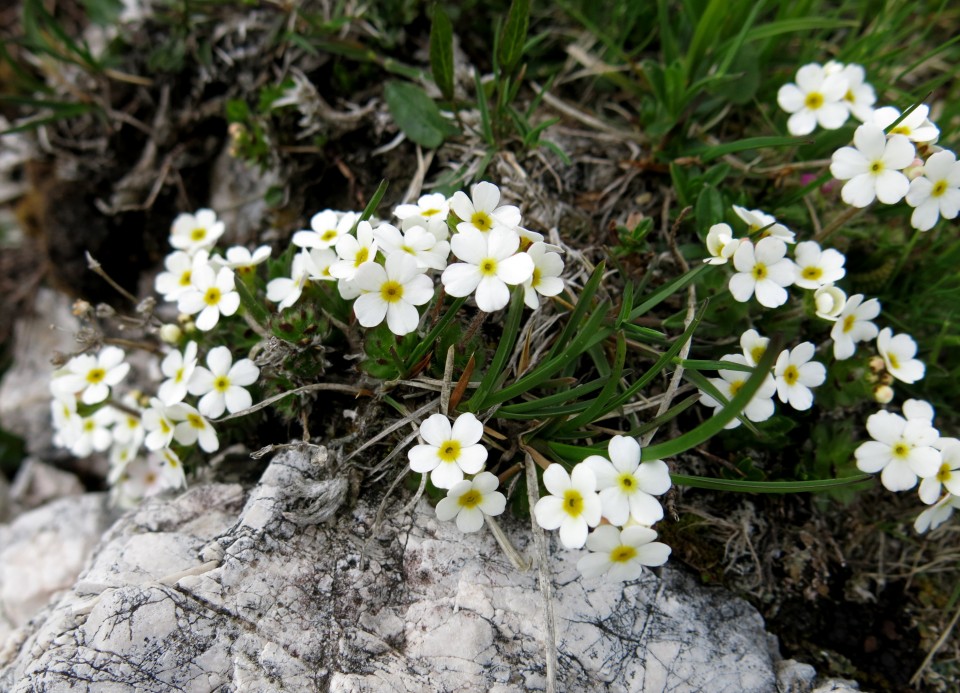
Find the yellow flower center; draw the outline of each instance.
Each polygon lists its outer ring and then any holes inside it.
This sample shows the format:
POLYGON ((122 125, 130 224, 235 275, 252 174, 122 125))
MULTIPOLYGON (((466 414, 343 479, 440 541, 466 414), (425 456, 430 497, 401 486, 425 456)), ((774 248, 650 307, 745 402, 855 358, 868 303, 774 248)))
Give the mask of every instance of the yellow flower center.
POLYGON ((485 212, 477 211, 472 215, 471 220, 472 225, 482 232, 487 232, 492 228, 493 222, 489 214, 485 212))
POLYGON ((811 110, 816 110, 822 107, 824 103, 824 96, 818 92, 811 92, 806 95, 805 102, 806 107, 811 110))
POLYGON ((609 557, 612 563, 625 563, 636 557, 637 553, 636 549, 634 547, 626 545, 620 545, 612 550, 609 557))
POLYGON ((813 280, 817 280, 821 278, 823 271, 821 268, 814 266, 810 266, 803 268, 801 274, 803 278, 813 280))
POLYGON ((890 134, 896 134, 909 135, 911 132, 911 128, 902 124, 890 130, 890 134))
POLYGON ((439 446, 438 456, 443 462, 452 463, 456 461, 459 458, 461 450, 461 445, 459 441, 455 440, 448 440, 439 446))
POLYGON ((744 380, 740 380, 729 383, 729 392, 731 397, 736 396, 740 389, 741 389, 745 382, 744 380))
POLYGON ((856 320, 854 315, 852 314, 845 317, 843 323, 843 332, 846 333, 852 330, 856 320))
POLYGON ((479 263, 479 268, 482 275, 487 276, 495 276, 497 269, 497 261, 492 258, 486 258, 479 263))
POLYGON ((855 97, 852 91, 848 89, 844 96, 844 100, 848 102, 852 103, 855 101, 855 97))
POLYGON ((359 267, 363 263, 367 261, 369 257, 369 249, 363 246, 358 252, 355 258, 355 267, 359 267))
POLYGON ((170 426, 166 420, 160 419, 159 423, 161 432, 165 434, 169 434, 172 430, 170 426))
POLYGON ((178 460, 174 456, 168 452, 164 452, 164 457, 167 462, 171 467, 176 468, 179 466, 178 460))
POLYGON ((105 369, 99 368, 94 368, 89 371, 86 377, 87 381, 92 384, 97 384, 103 381, 106 375, 105 369))
POLYGON ((416 253, 415 249, 407 245, 403 245, 400 249, 405 252, 412 255, 415 255, 416 253))
POLYGON ((887 359, 892 370, 897 370, 901 368, 898 357, 892 353, 887 354, 887 359))
POLYGON ((180 286, 189 286, 191 282, 192 275, 191 270, 186 270, 188 271, 183 272, 180 278, 179 282, 180 286))
POLYGON ((334 240, 338 235, 336 229, 331 229, 323 232, 320 236, 322 241, 327 242, 334 240))
POLYGON ((441 210, 436 208, 431 208, 421 213, 421 216, 426 217, 434 216, 442 212, 441 210))
POLYGON ((477 506, 482 502, 483 498, 482 494, 478 490, 471 489, 458 498, 458 503, 461 507, 468 508, 473 508, 477 506))
POLYGON ((870 172, 874 174, 878 174, 884 170, 884 163, 880 160, 876 160, 871 163, 870 168, 870 172))
POLYGON ((221 291, 215 287, 210 287, 204 295, 204 301, 207 305, 212 306, 218 305, 221 299, 221 291))
POLYGON ((205 428, 203 419, 199 414, 189 413, 186 418, 190 425, 195 428, 201 430, 205 428))
POLYGON ((766 266, 762 263, 757 263, 752 270, 751 273, 754 279, 758 281, 766 279, 768 275, 768 271, 766 266))
POLYGON ((206 228, 199 227, 192 230, 190 236, 191 240, 195 242, 202 241, 206 236, 206 228))
POLYGON ((229 389, 230 385, 229 379, 225 376, 219 376, 214 380, 213 385, 215 391, 221 392, 225 392, 229 389))
POLYGON ((782 377, 787 384, 791 386, 795 384, 799 378, 799 372, 796 366, 790 364, 785 370, 782 377))
POLYGON ((901 441, 894 445, 892 450, 894 456, 901 459, 905 459, 908 455, 910 451, 910 447, 906 443, 901 441))
POLYGON ((574 489, 569 489, 564 493, 563 502, 563 508, 566 513, 572 517, 579 517, 582 513, 584 509, 584 500, 580 492, 574 489))
POLYGON ((380 293, 382 299, 388 303, 394 303, 399 301, 403 298, 404 290, 403 285, 398 282, 390 280, 384 283, 381 287, 380 293))
POLYGON ((755 363, 758 363, 764 354, 767 347, 760 345, 753 347, 750 351, 751 357, 755 363))
POLYGON ((183 380, 185 369, 181 368, 176 371, 174 378, 174 383, 179 383, 183 380))
POLYGON ((951 472, 952 471, 947 463, 943 463, 938 471, 936 475, 937 480, 942 483, 950 479, 952 475, 951 472))
POLYGON ((637 479, 632 474, 625 472, 620 475, 617 480, 617 483, 622 490, 626 493, 632 493, 637 489, 638 485, 637 479))
POLYGON ((83 424, 83 430, 86 432, 92 432, 95 428, 95 422, 91 419, 86 419, 83 424))
POLYGON ((931 191, 931 197, 940 197, 947 191, 948 185, 946 180, 941 180, 936 183, 933 187, 931 191))
POLYGON ((539 268, 535 267, 533 273, 531 281, 531 286, 536 287, 540 284, 542 277, 541 272, 539 268))

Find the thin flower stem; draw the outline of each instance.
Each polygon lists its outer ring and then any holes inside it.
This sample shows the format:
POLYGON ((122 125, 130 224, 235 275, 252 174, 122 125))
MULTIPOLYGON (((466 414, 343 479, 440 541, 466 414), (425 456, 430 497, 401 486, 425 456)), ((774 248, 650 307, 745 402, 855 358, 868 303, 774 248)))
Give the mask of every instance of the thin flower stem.
POLYGON ((102 341, 106 344, 124 347, 130 349, 138 349, 156 354, 164 354, 163 350, 158 346, 150 343, 120 338, 104 337, 102 341))
POLYGON ((522 557, 506 535, 496 520, 490 516, 485 516, 485 520, 498 543, 505 554, 517 570, 525 573, 530 567, 530 562, 522 557))
POLYGON ((139 304, 139 300, 110 277, 102 267, 100 263, 88 252, 85 253, 89 269, 102 278, 113 288, 119 293, 130 301, 135 305, 139 304))
POLYGON ((850 207, 833 220, 830 224, 823 228, 814 238, 815 241, 821 243, 831 236, 835 232, 840 229, 843 225, 864 211, 865 208, 850 207))

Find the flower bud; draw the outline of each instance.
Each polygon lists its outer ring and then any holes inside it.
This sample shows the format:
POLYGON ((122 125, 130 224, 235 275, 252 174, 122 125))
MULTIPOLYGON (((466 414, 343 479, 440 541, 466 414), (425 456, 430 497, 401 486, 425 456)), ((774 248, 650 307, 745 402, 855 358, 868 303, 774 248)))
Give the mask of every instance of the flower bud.
POLYGON ((913 180, 920 177, 924 174, 924 164, 923 160, 919 158, 915 158, 903 171, 909 180, 913 180))
POLYGON ((178 344, 184 333, 178 325, 169 323, 164 325, 160 328, 159 335, 161 340, 169 344, 174 345, 178 344))
POLYGON ((886 404, 892 401, 894 397, 894 390, 888 385, 879 385, 874 388, 873 394, 876 401, 881 404, 886 404))
POLYGON ((833 285, 825 285, 815 291, 814 298, 817 316, 830 321, 836 321, 846 305, 847 298, 845 293, 839 288, 833 285))
POLYGON ((886 370, 886 365, 882 357, 878 356, 875 356, 870 359, 868 363, 869 367, 873 373, 877 374, 882 372, 886 370))

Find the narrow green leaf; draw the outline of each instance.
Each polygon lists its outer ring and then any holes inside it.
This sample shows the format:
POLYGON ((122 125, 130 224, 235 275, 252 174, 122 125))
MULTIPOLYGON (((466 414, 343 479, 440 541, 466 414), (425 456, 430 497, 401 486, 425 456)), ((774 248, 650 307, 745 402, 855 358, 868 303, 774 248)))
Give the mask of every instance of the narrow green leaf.
POLYGON ((259 324, 265 326, 269 324, 270 316, 266 308, 255 298, 246 284, 242 281, 235 281, 235 287, 238 293, 243 307, 252 318, 259 324))
POLYGON ((362 213, 353 227, 352 232, 355 233, 357 227, 361 222, 369 220, 375 212, 385 194, 388 187, 388 181, 383 179, 372 197, 365 207, 362 213))
POLYGON ((566 390, 536 398, 535 400, 517 403, 503 406, 498 409, 496 415, 502 412, 515 413, 537 413, 543 410, 560 405, 571 400, 577 399, 603 387, 606 382, 606 378, 599 378, 566 390))
POLYGON ((481 120, 481 126, 484 139, 488 146, 493 147, 495 142, 487 97, 481 78, 479 71, 475 69, 474 74, 475 88, 477 99, 477 105, 481 120))
POLYGON ((503 370, 515 344, 524 307, 524 291, 520 288, 515 288, 513 292, 502 334, 495 353, 477 389, 466 405, 467 411, 477 411, 480 403, 484 401, 495 384, 503 375, 503 370))
POLYGON ((788 33, 809 32, 819 29, 854 28, 858 27, 858 22, 854 20, 843 20, 824 17, 800 17, 796 18, 763 24, 752 29, 748 32, 747 41, 754 41, 772 38, 788 33))
POLYGON ((575 332, 580 326, 601 281, 605 268, 605 262, 601 262, 595 269, 586 283, 574 308, 568 318, 563 330, 547 355, 548 360, 558 354, 570 340, 575 332))
POLYGON ((725 155, 743 151, 771 147, 779 147, 796 146, 813 143, 809 138, 781 136, 763 136, 759 137, 747 138, 718 145, 710 146, 700 149, 694 148, 691 153, 698 154, 701 161, 705 163, 725 155))
POLYGON ((684 288, 701 274, 708 270, 715 265, 702 264, 692 269, 661 287, 652 295, 648 299, 632 310, 629 317, 630 321, 635 320, 677 292, 684 288))
POLYGON ((510 7, 499 45, 498 56, 501 70, 507 74, 513 73, 521 59, 529 28, 530 0, 513 0, 510 7))
POLYGON ((692 430, 672 440, 645 448, 642 453, 644 459, 662 459, 673 456, 697 446, 718 433, 743 410, 768 377, 774 361, 779 351, 779 344, 771 344, 758 364, 755 371, 747 380, 729 404, 692 430))
POLYGON ((449 101, 454 100, 454 67, 452 26, 448 16, 441 6, 438 4, 434 6, 430 36, 430 61, 433 77, 444 98, 449 101))
POLYGON ((410 140, 425 147, 436 148, 440 146, 446 136, 457 134, 458 130, 442 116, 435 102, 421 89, 415 85, 407 82, 392 81, 387 83, 384 94, 389 109, 398 126, 410 140))
POLYGON ((758 481, 732 480, 677 474, 671 474, 671 479, 675 485, 695 488, 746 493, 764 493, 773 494, 815 492, 827 491, 838 488, 868 482, 872 479, 872 475, 862 474, 834 479, 799 481, 758 481))
POLYGON ((614 365, 604 388, 582 413, 559 426, 563 430, 571 430, 592 422, 607 409, 619 386, 626 353, 626 341, 622 332, 618 332, 614 365))
POLYGON ((431 348, 443 329, 451 322, 466 301, 468 297, 460 297, 454 299, 450 306, 444 314, 415 349, 408 359, 406 365, 406 371, 409 372, 427 353, 431 348))

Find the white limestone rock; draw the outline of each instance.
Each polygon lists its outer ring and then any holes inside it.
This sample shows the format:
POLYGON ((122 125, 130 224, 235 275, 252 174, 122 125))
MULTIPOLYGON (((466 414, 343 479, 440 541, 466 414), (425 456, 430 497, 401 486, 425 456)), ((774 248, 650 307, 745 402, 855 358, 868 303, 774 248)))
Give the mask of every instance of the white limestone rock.
MULTIPOLYGON (((489 533, 461 534, 452 523, 439 523, 424 501, 411 518, 386 515, 381 527, 373 529, 378 501, 362 499, 348 508, 348 484, 322 448, 313 455, 299 449, 278 454, 246 499, 238 485, 210 485, 192 488, 172 501, 154 500, 121 519, 106 535, 92 562, 71 591, 20 632, 16 647, 0 653, 0 689, 8 691, 306 691, 516 691, 545 689, 544 620, 535 571, 518 572, 506 559, 489 533)), ((723 590, 704 587, 677 567, 626 585, 578 579, 574 553, 553 548, 552 559, 559 654, 558 689, 573 691, 775 691, 777 650, 756 610, 723 590)), ((530 553, 528 524, 504 519, 504 529, 521 552, 530 553)))

